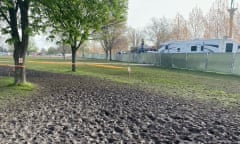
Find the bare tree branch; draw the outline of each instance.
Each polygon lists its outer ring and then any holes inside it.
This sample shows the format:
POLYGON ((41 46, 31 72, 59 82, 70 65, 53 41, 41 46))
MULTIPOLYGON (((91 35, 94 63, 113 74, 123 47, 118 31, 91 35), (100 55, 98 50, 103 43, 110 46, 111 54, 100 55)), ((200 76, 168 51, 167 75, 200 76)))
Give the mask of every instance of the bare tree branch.
MULTIPOLYGON (((4 10, 0 9, 0 15, 1 13, 0 17, 1 16, 6 20, 9 25, 10 25, 10 21, 7 16, 3 11, 4 10)), ((1 8, 1 4, 0 6, 1 8)))

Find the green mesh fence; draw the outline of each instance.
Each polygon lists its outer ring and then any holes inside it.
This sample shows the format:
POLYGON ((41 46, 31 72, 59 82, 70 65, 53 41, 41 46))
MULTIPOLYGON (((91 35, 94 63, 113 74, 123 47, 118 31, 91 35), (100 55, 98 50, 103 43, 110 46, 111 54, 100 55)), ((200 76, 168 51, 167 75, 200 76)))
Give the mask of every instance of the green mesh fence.
POLYGON ((134 54, 133 57, 133 63, 140 63, 140 60, 141 58, 139 54, 134 54))
POLYGON ((202 71, 206 70, 206 54, 187 54, 187 59, 186 57, 187 61, 187 62, 186 66, 187 64, 187 69, 195 70, 199 70, 202 71))
POLYGON ((233 69, 233 73, 236 74, 240 75, 240 53, 239 53, 235 55, 234 60, 233 69))
MULTIPOLYGON (((118 61, 135 63, 142 64, 151 64, 167 68, 174 68, 187 69, 205 71, 209 71, 221 73, 231 73, 240 75, 240 54, 226 53, 216 53, 208 54, 204 53, 192 54, 183 54, 185 53, 177 54, 171 54, 149 53, 142 53, 140 54, 120 54, 112 55, 112 59, 118 61)), ((86 57, 84 58, 105 59, 105 55, 103 53, 102 55, 96 54, 89 54, 84 56, 86 57)))
POLYGON ((233 58, 233 54, 231 53, 221 53, 223 54, 217 53, 219 54, 209 54, 208 56, 208 60, 207 71, 219 72, 224 73, 231 73, 232 71, 233 58))
POLYGON ((172 67, 175 68, 179 68, 184 69, 182 68, 187 68, 187 54, 172 54, 172 67))
POLYGON ((172 66, 172 54, 161 54, 160 66, 168 68, 171 68, 172 66))
POLYGON ((155 53, 144 53, 141 55, 143 60, 143 64, 154 64, 156 60, 155 54, 156 55, 155 53))
POLYGON ((161 54, 157 53, 155 56, 155 61, 154 65, 159 66, 160 66, 161 62, 161 54))

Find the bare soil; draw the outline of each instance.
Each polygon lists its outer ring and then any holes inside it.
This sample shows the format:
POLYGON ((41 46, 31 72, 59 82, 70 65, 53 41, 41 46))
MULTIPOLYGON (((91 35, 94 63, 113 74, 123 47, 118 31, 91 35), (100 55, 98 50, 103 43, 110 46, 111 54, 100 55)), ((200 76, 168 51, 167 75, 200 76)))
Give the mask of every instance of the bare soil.
MULTIPOLYGON (((30 97, 10 104, 6 107, 0 109, 0 143, 33 143, 37 144, 54 143, 115 143, 209 143, 240 143, 240 123, 239 108, 229 108, 223 107, 216 103, 187 100, 182 98, 165 96, 127 85, 107 81, 84 76, 75 76, 33 71, 27 71, 29 81, 37 84, 40 88, 30 97)), ((0 75, 7 75, 7 72, 0 68, 0 75)))

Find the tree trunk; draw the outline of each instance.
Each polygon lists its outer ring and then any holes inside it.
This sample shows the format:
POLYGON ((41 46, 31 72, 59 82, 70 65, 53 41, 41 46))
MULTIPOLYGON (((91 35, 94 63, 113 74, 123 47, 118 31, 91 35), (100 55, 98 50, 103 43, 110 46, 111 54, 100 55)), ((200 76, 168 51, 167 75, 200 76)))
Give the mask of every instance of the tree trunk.
POLYGON ((107 61, 108 59, 108 50, 105 50, 105 57, 107 61))
POLYGON ((85 56, 85 52, 83 47, 82 51, 83 49, 82 54, 83 59, 85 56))
POLYGON ((62 53, 64 61, 65 59, 66 61, 66 58, 65 53, 62 53))
POLYGON ((13 55, 15 67, 14 82, 15 85, 22 84, 26 83, 26 77, 25 62, 25 58, 28 46, 29 38, 28 27, 29 29, 29 22, 28 15, 29 5, 30 1, 26 0, 24 1, 18 1, 20 12, 19 10, 20 20, 20 28, 18 25, 18 19, 19 19, 17 15, 18 9, 18 7, 14 8, 15 7, 10 7, 8 10, 10 18, 10 22, 11 34, 12 39, 14 39, 14 53, 13 55), (21 36, 20 36, 19 32, 21 32, 21 36))
POLYGON ((109 58, 110 56, 109 60, 112 61, 112 49, 110 49, 109 52, 109 58))
POLYGON ((25 59, 26 51, 22 50, 24 49, 24 44, 23 46, 19 45, 16 45, 14 52, 13 59, 14 57, 14 62, 15 66, 14 71, 15 71, 14 76, 14 83, 15 85, 22 84, 26 83, 26 74, 25 63, 25 59))
POLYGON ((63 50, 62 54, 65 61, 66 59, 66 54, 65 56, 66 52, 64 45, 62 45, 63 50))
POLYGON ((76 48, 72 48, 72 72, 76 72, 76 50, 77 52, 76 48))

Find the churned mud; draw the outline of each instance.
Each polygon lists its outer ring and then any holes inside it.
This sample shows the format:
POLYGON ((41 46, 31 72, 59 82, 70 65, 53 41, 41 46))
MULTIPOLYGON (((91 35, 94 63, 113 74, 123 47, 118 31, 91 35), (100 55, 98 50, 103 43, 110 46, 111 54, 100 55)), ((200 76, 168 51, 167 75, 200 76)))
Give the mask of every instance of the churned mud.
MULTIPOLYGON (((36 84, 40 87, 34 95, 23 100, 18 101, 0 109, 0 143, 33 143, 37 144, 54 143, 83 144, 88 143, 183 143, 240 143, 240 120, 238 108, 231 109, 223 108, 217 104, 200 102, 164 96, 159 94, 148 92, 142 89, 84 76, 75 76, 33 71, 27 71, 28 80, 36 84)), ((0 75, 7 75, 7 72, 0 68, 0 75)))

